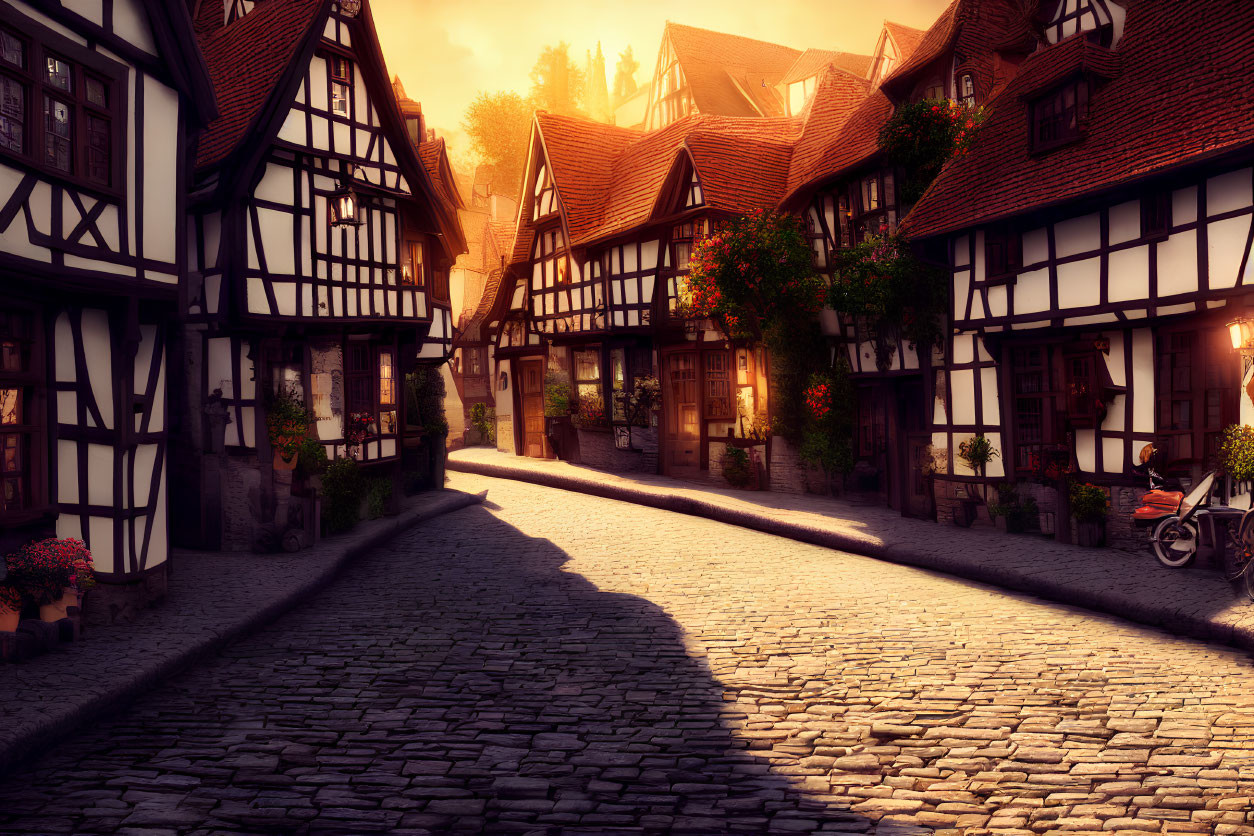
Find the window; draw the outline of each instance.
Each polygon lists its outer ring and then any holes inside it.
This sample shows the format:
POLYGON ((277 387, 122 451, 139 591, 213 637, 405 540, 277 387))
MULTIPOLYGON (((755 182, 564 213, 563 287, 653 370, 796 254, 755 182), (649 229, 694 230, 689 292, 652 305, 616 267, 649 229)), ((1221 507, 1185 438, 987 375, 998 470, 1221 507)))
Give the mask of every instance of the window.
POLYGON ((444 302, 449 302, 449 277, 448 270, 444 269, 436 269, 431 272, 432 279, 429 292, 430 297, 433 301, 444 302))
POLYGON ((1114 27, 1111 11, 1105 0, 1058 0, 1054 14, 1045 32, 1050 43, 1055 43, 1080 31, 1088 32, 1091 39, 1103 46, 1112 47, 1114 39, 1114 27))
POLYGON ((959 97, 961 104, 967 107, 973 107, 977 104, 974 80, 972 74, 968 73, 964 73, 960 75, 958 83, 959 97))
POLYGON ((1210 329, 1158 334, 1156 338, 1156 385, 1155 389, 1157 446, 1164 452, 1167 467, 1178 474, 1208 464, 1218 451, 1218 436, 1223 427, 1238 421, 1237 397, 1241 391, 1239 362, 1226 341, 1224 329, 1216 327, 1210 329))
POLYGON ((688 186, 686 192, 684 208, 690 208, 702 205, 704 202, 702 188, 695 172, 693 172, 688 186))
POLYGON ((845 195, 841 195, 839 199, 838 208, 838 218, 840 233, 840 243, 841 247, 847 248, 852 246, 852 213, 850 210, 849 198, 845 195))
POLYGON ((338 55, 330 55, 328 61, 331 83, 330 97, 332 113, 349 118, 351 111, 352 63, 348 59, 338 55))
POLYGON ((419 241, 407 241, 408 257, 402 267, 401 284, 420 287, 425 286, 425 274, 423 242, 419 241))
POLYGON ((1164 237, 1168 234, 1171 224, 1171 212, 1172 194, 1166 190, 1141 197, 1141 233, 1143 238, 1164 237))
POLYGON ((939 82, 935 82, 925 88, 924 99, 929 100, 939 100, 947 98, 945 92, 943 84, 939 82))
MULTIPOLYGON (((48 171, 101 187, 116 186, 118 158, 114 150, 122 146, 115 132, 117 108, 113 79, 97 68, 82 63, 11 30, 0 28, 0 150, 21 158, 48 171)), ((91 64, 100 64, 100 58, 93 56, 91 64)))
POLYGON ((1089 97, 1089 82, 1085 79, 1078 79, 1067 83, 1053 92, 1034 102, 1031 106, 1032 136, 1032 146, 1035 151, 1048 150, 1079 139, 1087 116, 1089 97))
POLYGON ((0 309, 0 520, 8 521, 33 511, 44 504, 42 482, 44 459, 44 444, 40 404, 42 400, 41 354, 36 326, 38 320, 32 311, 0 309))
POLYGON ((1013 464, 1016 471, 1032 471, 1035 462, 1051 448, 1058 446, 1063 440, 1063 429, 1056 413, 1058 393, 1055 387, 1056 376, 1052 367, 1052 352, 1049 346, 1040 345, 1012 349, 1011 384, 1013 400, 1014 436, 1015 445, 1013 464))
POLYGON ((992 280, 1016 273, 1021 266, 1021 238, 1016 229, 1005 226, 998 226, 985 229, 985 281, 992 280))
POLYGON ((731 379, 730 354, 726 351, 711 351, 703 353, 705 368, 705 418, 730 420, 735 418, 734 405, 731 393, 731 379))
POLYGON ((879 176, 872 176, 864 179, 862 185, 862 205, 865 212, 877 211, 881 208, 879 176))
POLYGON ((690 268, 692 251, 694 243, 705 235, 705 223, 702 219, 691 222, 678 224, 673 227, 669 251, 671 274, 667 281, 668 303, 668 312, 675 317, 680 306, 680 298, 686 293, 687 285, 684 276, 690 268))
POLYGON ((537 220, 557 210, 558 207, 553 185, 547 170, 547 166, 542 163, 535 180, 532 220, 537 220))
POLYGON ((394 353, 389 349, 380 349, 378 353, 379 411, 380 416, 379 427, 380 434, 387 435, 395 435, 397 423, 394 353))
POLYGON ((602 391, 601 358, 600 347, 573 351, 574 367, 574 380, 580 415, 599 423, 603 420, 605 411, 602 391))
POLYGON ((465 349, 466 368, 464 373, 469 376, 480 376, 484 374, 483 367, 483 348, 472 347, 465 349))

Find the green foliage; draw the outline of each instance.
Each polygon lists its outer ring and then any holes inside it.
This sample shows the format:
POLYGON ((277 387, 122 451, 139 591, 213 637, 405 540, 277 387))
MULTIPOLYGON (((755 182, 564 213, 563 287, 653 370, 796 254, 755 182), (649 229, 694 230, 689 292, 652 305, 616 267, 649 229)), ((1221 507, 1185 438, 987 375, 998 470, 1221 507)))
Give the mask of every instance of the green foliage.
POLYGON ((446 393, 446 386, 439 367, 420 366, 406 376, 406 387, 410 414, 408 420, 411 424, 415 423, 431 436, 442 437, 448 434, 449 426, 445 416, 444 404, 446 393))
POLYGON ((972 109, 946 99, 900 104, 881 130, 878 140, 880 148, 891 162, 905 170, 906 178, 899 186, 899 201, 908 205, 916 203, 950 158, 963 153, 970 147, 985 116, 983 108, 972 109))
POLYGON ((366 491, 366 484, 359 466, 355 460, 350 458, 338 458, 328 464, 322 478, 323 495, 322 522, 327 533, 332 534, 345 532, 352 529, 358 521, 361 501, 366 491))
POLYGON ((1218 457, 1218 464, 1223 473, 1236 482, 1254 479, 1254 426, 1233 424, 1227 427, 1222 432, 1218 457))
POLYGON ((312 417, 293 390, 285 390, 271 397, 266 406, 266 420, 270 444, 285 460, 289 460, 299 452, 307 436, 312 417))
POLYGON ((369 480, 366 494, 368 519, 378 519, 385 515, 387 507, 393 495, 393 486, 390 478, 382 477, 377 477, 369 480))
POLYGON ((296 469, 296 475, 301 478, 307 479, 313 476, 321 475, 326 469, 328 462, 325 447, 318 439, 311 435, 306 437, 300 446, 296 469))
POLYGON ((467 109, 462 122, 462 128, 470 138, 472 151, 484 161, 495 167, 494 180, 505 194, 512 196, 516 195, 523 181, 532 122, 533 102, 514 92, 506 91, 495 93, 479 92, 467 109))
POLYGON ((578 410, 573 419, 577 427, 602 427, 607 425, 607 415, 602 396, 598 393, 584 393, 578 397, 578 410))
POLYGON ((823 305, 826 293, 824 281, 814 272, 812 251, 796 218, 769 210, 759 209, 730 221, 727 226, 699 242, 693 249, 686 293, 680 301, 695 317, 712 317, 727 336, 759 342, 773 329, 812 318, 823 305))
POLYGON ((847 474, 852 471, 854 463, 852 444, 854 432, 854 412, 855 394, 849 379, 849 367, 843 355, 832 369, 812 374, 803 393, 804 422, 798 454, 802 460, 819 467, 827 474, 847 474))
POLYGON ((983 467, 994 458, 1000 455, 987 438, 981 434, 973 437, 959 444, 958 455, 973 471, 980 472, 983 467))
POLYGON ((732 486, 738 488, 748 487, 753 481, 752 464, 749 456, 745 450, 728 444, 724 450, 720 460, 724 479, 732 486))
POLYGON ((811 318, 791 324, 790 328, 773 330, 768 335, 767 345, 770 353, 771 373, 770 386, 771 430, 795 445, 800 445, 807 418, 804 402, 804 393, 815 373, 831 369, 830 350, 817 322, 811 318))
POLYGON ((496 440, 496 417, 494 408, 488 407, 486 403, 479 402, 472 405, 470 411, 470 419, 472 427, 478 431, 485 444, 494 445, 496 440))
POLYGON ((919 262, 905 238, 899 234, 870 238, 836 254, 834 260, 833 281, 827 298, 832 308, 845 314, 865 320, 876 333, 877 363, 881 369, 889 367, 898 331, 923 353, 942 340, 942 326, 948 303, 948 287, 944 273, 919 262))
POLYGON ((572 392, 568 374, 562 370, 551 368, 546 372, 545 379, 544 399, 545 406, 544 413, 546 417, 560 417, 570 415, 574 404, 572 392))
POLYGON ((569 56, 569 45, 564 41, 555 46, 545 46, 530 73, 532 85, 531 98, 536 108, 560 115, 579 115, 584 98, 586 80, 583 73, 569 56))
POLYGON ((1022 533, 1033 529, 1039 522, 1039 510, 1034 498, 1020 498, 1015 487, 1007 482, 997 485, 998 501, 988 507, 990 516, 1006 518, 1008 531, 1014 533, 1022 533))
POLYGON ((1072 513, 1079 522, 1100 522, 1106 518, 1109 506, 1109 498, 1105 490, 1090 483, 1073 482, 1070 486, 1070 504, 1072 513))

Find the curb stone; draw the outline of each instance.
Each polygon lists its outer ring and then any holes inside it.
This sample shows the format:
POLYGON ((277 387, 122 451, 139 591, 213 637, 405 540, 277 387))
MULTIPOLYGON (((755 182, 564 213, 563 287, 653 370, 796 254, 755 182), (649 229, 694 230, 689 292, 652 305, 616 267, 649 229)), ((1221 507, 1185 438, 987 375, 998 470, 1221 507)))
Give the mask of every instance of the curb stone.
POLYGON ((3 730, 0 734, 0 777, 24 760, 46 750, 97 718, 119 710, 137 697, 199 661, 215 654, 237 640, 267 625, 329 584, 346 567, 363 554, 376 548, 402 532, 420 523, 486 501, 487 490, 472 494, 446 489, 433 505, 401 512, 398 516, 370 522, 370 532, 359 536, 345 535, 337 553, 313 575, 294 586, 278 593, 264 605, 238 616, 217 628, 209 630, 197 640, 167 655, 153 658, 147 664, 133 667, 127 680, 91 693, 81 693, 82 699, 72 703, 59 704, 59 712, 3 730))
POLYGON ((1226 644, 1254 652, 1254 614, 1235 623, 1182 611, 1170 601, 1151 604, 1120 592, 1118 586, 1092 587, 1039 574, 1028 574, 1012 567, 987 565, 963 560, 960 555, 929 553, 907 545, 773 518, 768 514, 724 507, 715 503, 628 486, 486 462, 449 460, 448 470, 536 484, 704 518, 802 542, 903 565, 929 570, 1114 616, 1161 629, 1185 637, 1226 644))

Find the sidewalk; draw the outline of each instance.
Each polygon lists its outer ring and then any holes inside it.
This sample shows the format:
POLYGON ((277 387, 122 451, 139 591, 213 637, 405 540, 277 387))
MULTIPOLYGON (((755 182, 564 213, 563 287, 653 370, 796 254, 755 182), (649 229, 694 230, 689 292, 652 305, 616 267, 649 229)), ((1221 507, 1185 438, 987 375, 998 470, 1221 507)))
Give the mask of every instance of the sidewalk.
POLYGON ((529 482, 703 517, 809 543, 963 577, 1159 627, 1179 635, 1226 643, 1254 651, 1254 606, 1203 561, 1187 569, 1167 569, 1150 555, 1072 546, 1029 535, 1009 535, 990 528, 967 529, 904 517, 884 507, 862 505, 827 497, 720 489, 660 476, 620 476, 562 462, 512 456, 482 446, 451 452, 447 469, 529 482))
POLYGON ((89 628, 82 639, 24 663, 0 665, 0 775, 28 754, 39 753, 104 713, 115 710, 164 679, 244 635, 262 627, 319 590, 357 556, 381 544, 410 526, 485 500, 485 495, 446 490, 421 494, 406 500, 400 515, 361 523, 350 533, 320 541, 316 546, 294 553, 262 554, 174 550, 166 600, 144 611, 132 624, 89 628))

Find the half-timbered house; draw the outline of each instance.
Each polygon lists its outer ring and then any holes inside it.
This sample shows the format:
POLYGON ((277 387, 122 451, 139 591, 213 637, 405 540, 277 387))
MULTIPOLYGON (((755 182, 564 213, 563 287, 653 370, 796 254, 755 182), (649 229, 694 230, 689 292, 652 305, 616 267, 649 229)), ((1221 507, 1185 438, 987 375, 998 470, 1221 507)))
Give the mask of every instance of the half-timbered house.
MULTIPOLYGON (((925 100, 959 100, 972 107, 983 104, 1005 85, 1029 48, 1030 28, 1012 0, 956 0, 925 33, 886 21, 869 66, 871 89, 850 108, 849 99, 856 91, 822 91, 814 106, 821 111, 811 118, 792 161, 784 208, 804 216, 816 253, 816 267, 828 272, 837 252, 879 235, 895 233, 910 207, 902 197, 903 171, 884 156, 878 145, 879 132, 900 104, 925 100)), ((857 403, 853 451, 856 464, 848 487, 873 496, 908 515, 930 517, 933 512, 931 494, 923 473, 929 468, 931 438, 926 409, 931 385, 929 370, 935 359, 895 333, 890 340, 874 332, 873 324, 829 312, 823 322, 848 361, 856 387, 857 403)))
POLYGON ((251 548, 266 536, 300 523, 287 496, 291 481, 273 467, 266 421, 268 402, 284 392, 301 400, 314 415, 317 437, 330 457, 353 455, 375 470, 395 476, 421 418, 409 402, 407 380, 418 364, 440 365, 448 355, 452 334, 447 288, 448 266, 463 246, 455 215, 422 165, 387 76, 367 1, 271 0, 255 3, 199 0, 194 23, 222 111, 199 142, 188 229, 189 273, 185 296, 181 395, 188 420, 179 441, 185 473, 176 527, 189 542, 208 547, 251 548))
MULTIPOLYGON (((1064 0, 1038 4, 1039 46, 991 104, 991 115, 971 153, 951 162, 906 219, 906 231, 928 245, 952 276, 952 336, 934 376, 928 409, 940 471, 937 496, 945 520, 972 483, 1039 478, 1043 461, 1109 488, 1123 511, 1144 486, 1131 472, 1146 444, 1158 445, 1160 470, 1190 479, 1211 466, 1219 431, 1254 411, 1226 324, 1242 317, 1254 298, 1254 109, 1249 105, 1248 82, 1254 67, 1254 16, 1244 4, 1195 0, 1064 0), (982 433, 1000 454, 980 474, 958 457, 961 441, 982 433)), ((1066 495, 1037 491, 1044 526, 1067 530, 1066 495)))
POLYGON ((191 21, 183 4, 129 0, 29 3, 13 0, 0 5, 0 555, 26 540, 52 536, 81 538, 90 547, 102 587, 94 594, 104 617, 127 617, 134 607, 164 592, 170 536, 167 524, 170 413, 167 389, 169 338, 185 262, 184 197, 191 135, 215 115, 209 80, 194 44, 191 21))

